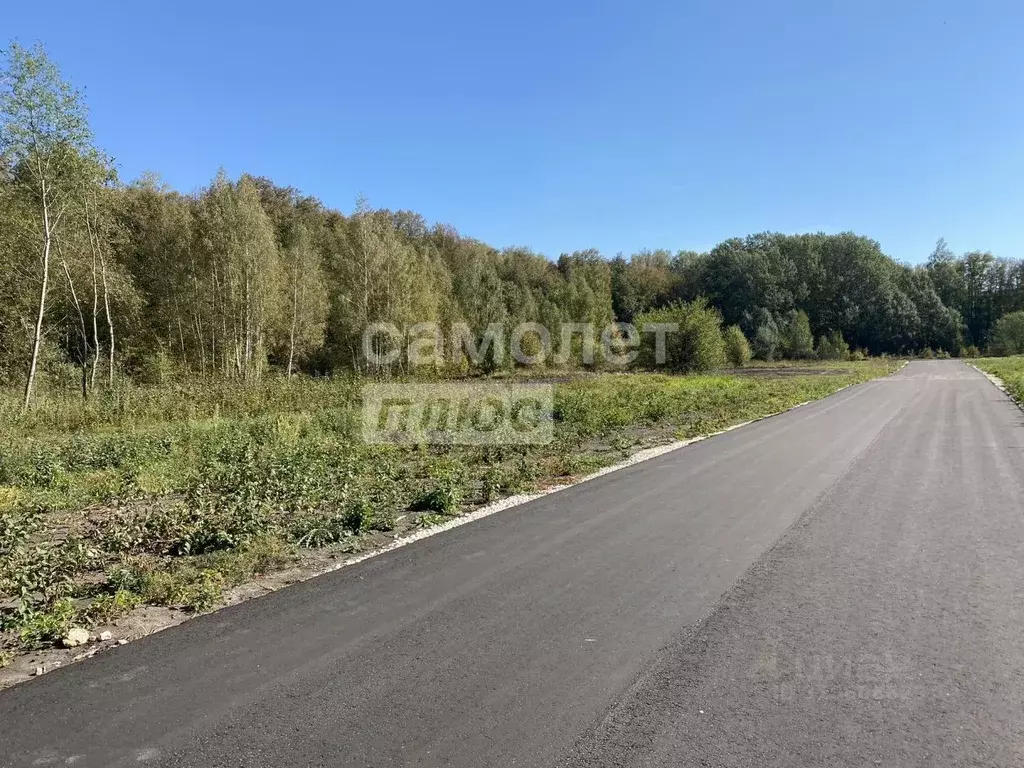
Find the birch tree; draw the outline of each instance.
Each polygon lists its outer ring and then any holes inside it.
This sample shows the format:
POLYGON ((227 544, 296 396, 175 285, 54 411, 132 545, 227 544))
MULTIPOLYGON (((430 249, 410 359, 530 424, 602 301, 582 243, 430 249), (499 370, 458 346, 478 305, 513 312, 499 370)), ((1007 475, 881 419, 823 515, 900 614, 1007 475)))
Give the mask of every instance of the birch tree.
POLYGON ((35 235, 32 244, 38 257, 37 296, 30 355, 24 389, 23 408, 27 410, 31 403, 44 335, 55 239, 62 225, 80 180, 82 155, 89 151, 92 139, 85 108, 79 93, 63 80, 58 69, 39 45, 28 50, 14 42, 5 53, 6 65, 0 80, 0 149, 13 172, 13 178, 19 192, 30 201, 33 214, 35 235))
POLYGON ((258 378, 266 366, 268 334, 277 311, 280 259, 271 222, 261 206, 258 192, 250 177, 243 176, 237 184, 232 184, 221 171, 202 197, 198 211, 199 246, 205 267, 204 278, 206 290, 212 294, 212 315, 207 325, 212 328, 211 357, 220 359, 224 373, 244 379, 258 378))
POLYGON ((323 345, 327 313, 327 295, 323 270, 320 261, 320 256, 313 244, 308 228, 300 223, 294 226, 290 236, 290 241, 283 254, 284 294, 280 305, 287 307, 286 318, 287 336, 286 369, 287 376, 292 376, 297 361, 323 345))

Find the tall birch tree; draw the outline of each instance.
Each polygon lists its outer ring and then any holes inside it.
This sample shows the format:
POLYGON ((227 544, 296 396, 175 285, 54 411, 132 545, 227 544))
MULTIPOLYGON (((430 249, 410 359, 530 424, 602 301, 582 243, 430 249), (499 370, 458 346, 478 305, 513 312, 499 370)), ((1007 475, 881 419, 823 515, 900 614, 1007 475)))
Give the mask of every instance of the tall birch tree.
POLYGON ((92 137, 85 107, 79 93, 63 80, 58 69, 39 44, 29 50, 14 42, 5 53, 5 68, 0 78, 0 148, 6 163, 14 170, 13 179, 19 191, 32 203, 35 235, 31 240, 38 259, 36 308, 24 390, 23 407, 27 411, 31 403, 44 335, 55 239, 64 221, 80 183, 83 155, 90 151, 92 137))

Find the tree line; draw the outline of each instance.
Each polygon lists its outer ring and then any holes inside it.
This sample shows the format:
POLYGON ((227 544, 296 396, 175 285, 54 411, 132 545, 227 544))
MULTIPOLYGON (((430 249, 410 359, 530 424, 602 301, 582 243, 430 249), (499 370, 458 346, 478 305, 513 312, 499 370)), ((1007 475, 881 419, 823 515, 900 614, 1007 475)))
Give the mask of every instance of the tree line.
MULTIPOLYGON (((876 241, 850 233, 789 235, 766 233, 725 241, 707 253, 650 251, 607 259, 593 248, 549 259, 524 247, 497 249, 410 211, 373 210, 362 200, 348 216, 310 196, 260 177, 217 174, 208 186, 187 195, 168 188, 152 175, 122 184, 110 159, 95 146, 82 96, 66 82, 41 47, 9 46, 0 85, 0 382, 23 385, 26 408, 39 379, 80 387, 84 396, 125 376, 148 382, 178 375, 255 379, 272 370, 326 374, 364 368, 363 329, 381 321, 406 329, 425 322, 464 323, 478 335, 491 325, 536 322, 555 333, 569 322, 603 328, 614 321, 635 322, 711 311, 731 332, 730 349, 742 338, 760 358, 832 355, 851 347, 870 354, 942 351, 955 355, 987 348, 1000 318, 1024 308, 1024 262, 979 252, 955 256, 942 240, 923 266, 904 265, 885 255, 876 241)), ((493 365, 466 360, 463 369, 493 365)))

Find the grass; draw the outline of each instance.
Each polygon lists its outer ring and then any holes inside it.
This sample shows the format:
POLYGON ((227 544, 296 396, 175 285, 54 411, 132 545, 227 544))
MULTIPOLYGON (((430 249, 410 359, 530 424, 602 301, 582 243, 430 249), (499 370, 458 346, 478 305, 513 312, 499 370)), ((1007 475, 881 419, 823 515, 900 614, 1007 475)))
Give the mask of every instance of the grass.
POLYGON ((549 445, 521 446, 365 445, 360 442, 360 389, 354 380, 272 380, 253 385, 219 383, 159 388, 130 387, 83 402, 70 394, 46 394, 26 417, 18 415, 16 393, 0 393, 0 656, 55 642, 71 627, 107 623, 145 603, 202 612, 218 604, 225 589, 286 566, 311 549, 353 553, 411 529, 432 527, 483 503, 597 470, 645 445, 702 435, 833 393, 836 389, 892 372, 896 362, 876 361, 801 365, 797 375, 715 375, 605 374, 560 378, 555 389, 555 440, 549 445))
POLYGON ((1010 394, 1019 402, 1024 402, 1024 356, 1013 356, 1009 357, 992 357, 975 359, 973 363, 983 370, 1001 379, 1010 394))

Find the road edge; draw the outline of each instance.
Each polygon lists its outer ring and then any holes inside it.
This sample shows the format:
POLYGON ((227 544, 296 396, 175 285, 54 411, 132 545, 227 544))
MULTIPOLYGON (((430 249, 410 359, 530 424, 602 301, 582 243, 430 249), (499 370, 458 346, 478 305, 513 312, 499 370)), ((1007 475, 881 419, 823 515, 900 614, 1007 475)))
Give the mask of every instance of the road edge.
MULTIPOLYGON (((279 591, 293 585, 306 582, 402 548, 414 543, 446 532, 494 515, 576 487, 596 479, 651 460, 723 434, 796 410, 810 404, 824 401, 847 389, 894 376, 905 368, 909 361, 904 360, 900 366, 886 375, 865 381, 847 384, 820 398, 803 401, 787 408, 734 424, 708 434, 642 449, 622 461, 605 467, 571 481, 530 493, 516 494, 480 507, 436 526, 419 530, 391 541, 379 548, 338 560, 323 567, 300 572, 295 578, 269 586, 264 583, 260 584, 264 591, 258 594, 244 594, 245 589, 258 582, 248 582, 235 588, 236 595, 228 594, 226 600, 212 609, 199 614, 184 614, 176 611, 173 619, 138 637, 122 639, 108 646, 96 645, 84 652, 61 660, 40 660, 34 671, 24 676, 0 677, 0 692, 37 677, 158 633, 208 614, 279 591)), ((16 662, 28 656, 48 656, 47 650, 17 655, 12 661, 16 662)), ((50 653, 63 651, 62 648, 47 649, 50 653)))

